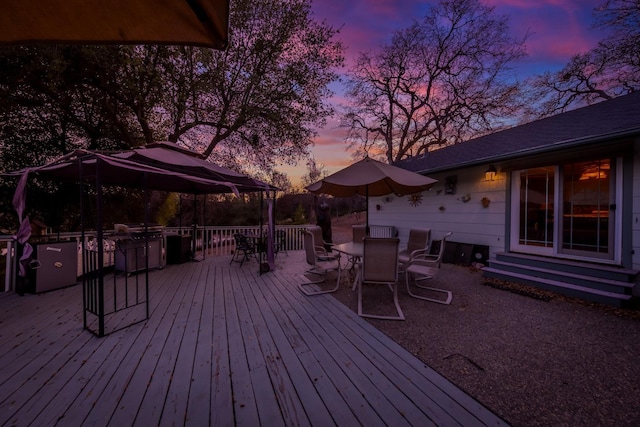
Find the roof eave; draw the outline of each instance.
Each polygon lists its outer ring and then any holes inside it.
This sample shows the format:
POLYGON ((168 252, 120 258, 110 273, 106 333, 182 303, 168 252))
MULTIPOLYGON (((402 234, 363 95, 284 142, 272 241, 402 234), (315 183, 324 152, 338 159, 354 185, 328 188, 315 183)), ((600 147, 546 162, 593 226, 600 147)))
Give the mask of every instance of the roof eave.
POLYGON ((421 174, 441 172, 475 166, 488 163, 506 161, 511 160, 525 156, 531 156, 557 150, 571 149, 579 146, 591 144, 608 140, 637 136, 640 136, 640 127, 629 129, 623 131, 613 132, 605 134, 595 135, 560 141, 540 147, 529 148, 515 151, 499 155, 489 156, 479 158, 446 166, 414 171, 421 174))

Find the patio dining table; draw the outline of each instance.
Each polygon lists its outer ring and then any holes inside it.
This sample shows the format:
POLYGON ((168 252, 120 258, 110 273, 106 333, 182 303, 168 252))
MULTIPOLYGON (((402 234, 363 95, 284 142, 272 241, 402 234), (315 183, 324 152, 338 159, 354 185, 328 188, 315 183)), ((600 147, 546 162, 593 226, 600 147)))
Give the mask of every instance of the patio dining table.
MULTIPOLYGON (((331 248, 336 251, 340 253, 344 254, 353 259, 355 265, 355 260, 361 260, 363 255, 364 248, 364 244, 351 241, 339 244, 332 245, 331 248)), ((353 282, 352 289, 355 289, 357 285, 360 273, 358 268, 353 282)))

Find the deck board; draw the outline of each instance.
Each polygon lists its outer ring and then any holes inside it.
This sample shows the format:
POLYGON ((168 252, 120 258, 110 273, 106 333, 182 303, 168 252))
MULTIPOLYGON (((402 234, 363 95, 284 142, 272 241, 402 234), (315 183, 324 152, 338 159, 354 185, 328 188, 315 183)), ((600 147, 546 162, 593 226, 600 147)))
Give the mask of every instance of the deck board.
POLYGON ((39 425, 283 425, 504 425, 503 421, 329 295, 305 296, 295 286, 303 280, 302 268, 281 268, 260 277, 253 262, 241 267, 207 258, 204 262, 175 265, 150 273, 150 318, 101 338, 82 328, 82 287, 76 286, 38 295, 3 295, 0 299, 0 425, 39 425))

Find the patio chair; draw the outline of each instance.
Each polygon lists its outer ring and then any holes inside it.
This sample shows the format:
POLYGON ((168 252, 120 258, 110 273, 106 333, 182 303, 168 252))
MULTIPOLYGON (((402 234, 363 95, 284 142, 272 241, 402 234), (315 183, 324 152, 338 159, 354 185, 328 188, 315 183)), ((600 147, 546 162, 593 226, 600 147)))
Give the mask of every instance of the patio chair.
POLYGON ((420 254, 429 254, 431 240, 430 238, 431 230, 429 229, 410 229, 408 242, 406 248, 400 250, 398 258, 401 271, 405 271, 404 270, 411 259, 420 254))
POLYGON ((320 226, 310 226, 306 228, 306 231, 308 231, 313 234, 314 239, 314 243, 315 245, 324 247, 325 244, 322 233, 322 230, 320 226))
POLYGON ((340 258, 339 254, 333 255, 329 254, 323 246, 319 246, 316 242, 314 234, 306 229, 303 233, 303 239, 306 261, 311 267, 306 273, 314 275, 320 276, 319 280, 307 282, 298 285, 299 289, 305 294, 310 296, 334 292, 338 290, 340 282, 340 258), (328 289, 321 289, 318 285, 326 282, 327 273, 331 271, 338 271, 335 287, 328 289), (313 286, 315 290, 308 290, 304 288, 308 286, 313 286))
POLYGON ((255 259, 256 250, 255 246, 252 241, 242 234, 237 233, 234 234, 235 248, 233 255, 231 259, 230 264, 234 262, 239 262, 241 266, 246 261, 253 256, 255 259))
POLYGON ((433 279, 438 272, 440 268, 446 244, 446 239, 453 234, 450 231, 441 238, 439 250, 437 255, 421 254, 417 255, 407 264, 405 277, 407 290, 412 297, 442 304, 450 304, 452 297, 452 292, 447 290, 439 289, 420 285, 419 282, 424 280, 433 279), (414 277, 414 285, 418 288, 432 292, 444 294, 444 299, 434 298, 416 294, 411 290, 410 281, 410 276, 414 277))
POLYGON ((367 237, 363 239, 364 245, 363 257, 359 276, 358 287, 358 315, 362 317, 392 320, 406 320, 398 301, 398 254, 399 238, 373 238, 367 237), (397 314, 393 316, 381 315, 364 313, 362 308, 363 302, 363 284, 385 285, 389 287, 393 294, 393 300, 397 314))
POLYGON ((275 231, 275 255, 282 251, 283 252, 288 255, 287 249, 286 248, 287 240, 286 231, 281 229, 275 231))
POLYGON ((364 225, 352 225, 352 230, 353 242, 360 243, 361 243, 364 238, 365 236, 366 238, 366 226, 364 225))

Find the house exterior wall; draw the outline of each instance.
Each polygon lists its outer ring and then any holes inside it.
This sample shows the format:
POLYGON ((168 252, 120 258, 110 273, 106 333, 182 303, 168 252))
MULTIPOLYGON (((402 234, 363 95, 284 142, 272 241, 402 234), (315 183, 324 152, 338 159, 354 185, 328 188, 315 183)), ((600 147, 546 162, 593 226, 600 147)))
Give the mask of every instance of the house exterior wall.
MULTIPOLYGON (((396 196, 369 198, 369 221, 371 225, 393 225, 398 229, 401 246, 407 243, 410 228, 431 228, 432 239, 438 240, 448 231, 454 232, 449 241, 489 246, 491 258, 496 252, 505 251, 505 241, 506 195, 507 173, 499 172, 493 181, 485 181, 485 171, 489 165, 461 169, 451 172, 428 174, 439 181, 430 190, 423 192, 421 202, 415 206, 410 203, 409 196, 400 197, 396 196), (456 194, 447 194, 445 187, 449 176, 456 176, 456 194), (480 201, 485 197, 490 200, 489 206, 485 208, 480 201), (467 202, 462 201, 467 194, 471 197, 467 202)), ((500 164, 494 165, 500 171, 500 164)))
MULTIPOLYGON (((640 270, 640 154, 640 138, 636 138, 634 144, 633 167, 632 190, 631 188, 632 200, 632 211, 631 230, 632 244, 632 268, 640 270)), ((623 236, 629 234, 625 234, 623 229, 623 236)))

